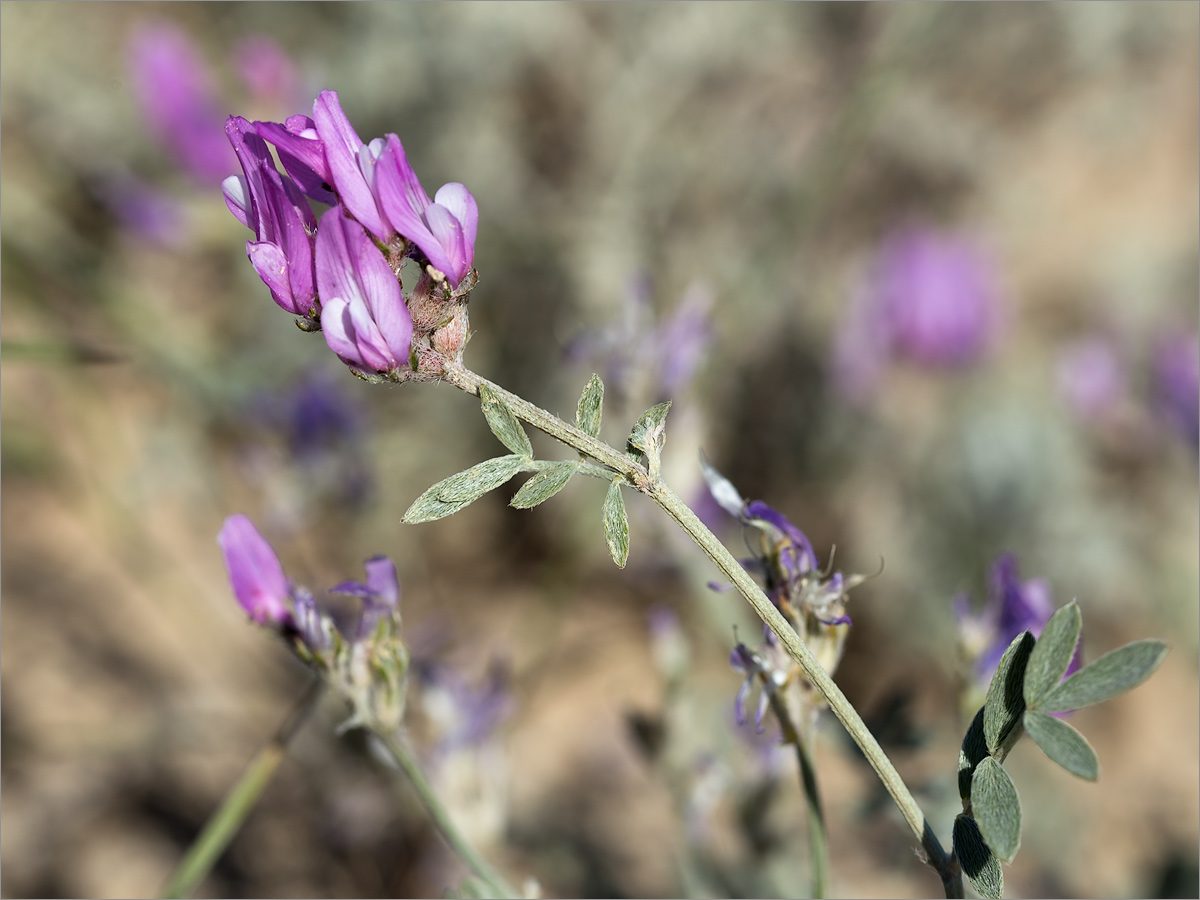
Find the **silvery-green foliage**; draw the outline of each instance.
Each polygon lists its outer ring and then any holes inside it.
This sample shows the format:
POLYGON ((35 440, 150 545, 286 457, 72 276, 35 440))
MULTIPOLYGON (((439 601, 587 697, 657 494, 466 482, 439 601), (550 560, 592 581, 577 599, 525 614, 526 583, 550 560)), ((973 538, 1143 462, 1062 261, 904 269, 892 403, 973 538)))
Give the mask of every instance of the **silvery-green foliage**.
POLYGON ((570 479, 579 469, 579 462, 568 460, 545 464, 519 489, 510 502, 510 506, 520 509, 527 509, 538 505, 553 496, 565 486, 570 479))
POLYGON ((1036 707, 1041 699, 1061 680, 1069 665, 1077 644, 1081 628, 1081 616, 1077 603, 1072 601, 1056 611, 1046 624, 1029 657, 1024 676, 1023 695, 1027 707, 1036 707))
POLYGON ((499 395, 485 384, 480 387, 481 407, 490 428, 497 438, 514 454, 528 458, 533 457, 533 448, 523 427, 515 416, 499 395))
POLYGON ((409 524, 416 524, 436 520, 457 512, 488 492, 506 483, 518 472, 530 464, 527 458, 515 454, 487 460, 438 482, 417 498, 404 514, 402 521, 409 524))
POLYGON ((970 800, 972 780, 977 767, 990 754, 984 735, 984 724, 985 708, 980 708, 967 731, 961 746, 958 775, 959 791, 964 804, 970 800))
POLYGON ((1073 774, 1094 782, 1099 777, 1099 763, 1094 751, 1084 737, 1072 726, 1043 712, 1027 710, 1024 717, 1025 731, 1049 758, 1073 774))
POLYGON ((576 424, 578 428, 593 437, 598 437, 602 420, 602 410, 604 391, 603 383, 597 374, 593 374, 584 389, 577 404, 576 417, 576 424))
POLYGON ((965 814, 960 814, 955 819, 952 835, 953 849, 963 871, 977 892, 983 897, 993 900, 999 900, 1003 890, 1003 877, 1000 862, 984 841, 975 819, 965 814))
POLYGON ((1140 684, 1149 677, 1163 660, 1168 650, 1167 645, 1157 640, 1141 640, 1114 650, 1076 672, 1046 693, 1037 704, 1039 711, 1050 712, 1078 709, 1107 700, 1140 684))
POLYGON ((629 548, 629 533, 628 520, 619 481, 615 480, 611 483, 602 508, 605 539, 611 556, 619 568, 624 568, 627 560, 629 548))
POLYGON ((629 448, 645 455, 649 472, 652 477, 657 476, 662 451, 665 441, 665 422, 671 403, 667 401, 649 408, 641 415, 632 429, 627 441, 629 448))
POLYGON ((1035 646, 1035 640, 1030 632, 1026 631, 1014 639, 1003 655, 990 682, 983 710, 983 728, 988 750, 994 752, 1011 739, 1014 729, 1019 726, 1025 708, 1024 693, 1024 676, 1028 661, 1035 646))
POLYGON ((970 793, 971 809, 984 841, 1000 859, 1011 862, 1020 845, 1021 822, 1021 808, 1017 790, 1010 777, 1003 767, 994 757, 988 756, 979 763, 972 780, 970 793))

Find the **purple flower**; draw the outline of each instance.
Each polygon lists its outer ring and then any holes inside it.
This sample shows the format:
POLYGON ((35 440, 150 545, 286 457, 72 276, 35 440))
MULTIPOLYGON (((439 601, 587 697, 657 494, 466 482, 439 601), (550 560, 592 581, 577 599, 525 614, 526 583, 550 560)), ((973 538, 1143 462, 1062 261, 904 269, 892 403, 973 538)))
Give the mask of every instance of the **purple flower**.
POLYGON ((238 42, 233 53, 234 63, 240 77, 252 95, 259 101, 289 107, 298 99, 300 80, 295 67, 286 53, 276 42, 262 35, 251 35, 238 42))
POLYGON ((760 734, 764 729, 763 720, 770 701, 771 692, 775 689, 771 672, 762 657, 752 651, 740 641, 732 651, 729 659, 731 667, 745 677, 735 699, 735 717, 739 726, 744 726, 746 722, 744 709, 746 700, 755 681, 761 677, 763 684, 755 714, 755 731, 760 734))
POLYGON ((372 635, 380 619, 398 609, 400 591, 395 565, 387 556, 373 556, 363 563, 367 578, 365 583, 354 581, 344 582, 329 590, 334 593, 348 594, 360 597, 363 601, 362 613, 356 633, 355 640, 364 640, 372 635))
MULTIPOLYGON (((1006 553, 1000 556, 993 565, 989 575, 989 598, 980 614, 972 616, 966 596, 955 597, 954 606, 961 632, 978 656, 977 668, 983 683, 989 681, 1004 652, 1015 638, 1028 629, 1037 638, 1055 610, 1048 583, 1041 579, 1020 580, 1018 563, 1014 555, 1006 553)), ((1070 675, 1081 666, 1081 641, 1064 676, 1070 675)))
POLYGON ((836 345, 834 364, 836 378, 844 394, 861 399, 876 386, 887 358, 900 358, 928 368, 962 367, 977 361, 988 351, 998 336, 1001 314, 1001 297, 993 268, 980 251, 965 239, 924 228, 910 226, 895 231, 883 241, 863 287, 850 303, 836 345))
POLYGON ((149 129, 191 175, 199 181, 217 183, 223 179, 231 164, 228 148, 220 135, 221 114, 208 70, 185 34, 169 25, 157 24, 140 28, 133 37, 129 50, 129 61, 134 89, 149 129))
POLYGON ((394 230, 415 244, 424 254, 433 268, 443 273, 455 289, 472 266, 478 222, 478 207, 472 195, 461 183, 448 183, 439 188, 431 202, 408 162, 402 146, 396 135, 387 134, 386 147, 376 169, 377 189, 381 207, 394 230))
POLYGON ((279 559, 248 517, 239 514, 227 518, 218 536, 218 543, 221 547, 235 596, 252 620, 259 624, 282 626, 291 625, 293 621, 289 602, 290 586, 279 559))
POLYGON ((1195 334, 1189 335, 1184 334, 1162 340, 1158 346, 1155 362, 1156 388, 1159 408, 1166 419, 1181 435, 1195 446, 1200 448, 1200 344, 1195 334))
POLYGON ((397 278, 383 255, 359 223, 346 217, 341 208, 335 207, 324 214, 320 221, 316 243, 316 277, 322 304, 322 328, 330 348, 347 364, 368 372, 388 372, 408 365, 412 324, 397 278))
POLYGON ((186 234, 182 206, 175 198, 148 183, 128 174, 113 174, 99 179, 93 184, 96 195, 110 210, 123 227, 144 240, 165 246, 180 246, 186 234))
POLYGON ((375 192, 375 173, 376 163, 384 148, 384 140, 376 138, 368 146, 361 140, 341 108, 337 93, 330 90, 323 90, 314 105, 313 120, 316 134, 322 144, 329 177, 326 181, 334 187, 341 203, 359 223, 381 241, 387 241, 395 232, 384 219, 378 207, 375 192))
POLYGON ((262 138, 275 146, 284 169, 306 195, 319 202, 331 206, 337 203, 337 197, 330 188, 333 182, 333 177, 326 158, 324 144, 318 135, 313 119, 303 115, 296 115, 287 118, 284 123, 264 122, 255 122, 255 130, 262 138))
POLYGON ((1094 419, 1113 409, 1125 397, 1127 388, 1125 371, 1112 342, 1099 335, 1079 340, 1069 345, 1060 352, 1057 365, 1057 380, 1059 390, 1070 409, 1081 419, 1094 419))
POLYGON ((255 232, 256 240, 247 242, 247 253, 255 269, 271 291, 272 297, 280 307, 296 315, 309 316, 316 306, 313 235, 316 229, 316 220, 307 202, 291 179, 280 175, 275 168, 267 145, 248 121, 240 117, 230 117, 226 124, 226 133, 243 169, 244 176, 231 176, 222 183, 227 206, 237 219, 255 232))

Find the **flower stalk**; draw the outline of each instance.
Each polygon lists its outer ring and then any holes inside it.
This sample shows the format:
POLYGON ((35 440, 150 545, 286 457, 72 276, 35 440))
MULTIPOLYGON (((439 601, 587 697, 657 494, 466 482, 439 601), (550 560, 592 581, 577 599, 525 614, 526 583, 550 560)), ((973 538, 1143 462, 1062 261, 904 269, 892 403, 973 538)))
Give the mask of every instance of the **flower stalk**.
POLYGON ((629 486, 646 495, 676 521, 742 595, 776 636, 853 738, 895 802, 910 829, 922 845, 926 862, 939 873, 948 897, 962 896, 961 874, 953 857, 944 850, 907 786, 863 720, 799 636, 742 565, 658 475, 652 476, 637 460, 460 365, 447 366, 444 380, 476 397, 484 385, 500 396, 519 419, 613 470, 629 486))

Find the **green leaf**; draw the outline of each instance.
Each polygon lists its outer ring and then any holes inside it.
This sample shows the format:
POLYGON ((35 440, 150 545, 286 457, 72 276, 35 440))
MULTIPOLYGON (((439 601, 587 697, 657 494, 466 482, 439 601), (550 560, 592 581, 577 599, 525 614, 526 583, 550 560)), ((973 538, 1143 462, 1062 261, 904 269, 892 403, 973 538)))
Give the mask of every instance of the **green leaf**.
POLYGON ((989 685, 984 708, 983 726, 988 750, 993 752, 1010 737, 1014 728, 1018 726, 1025 707, 1023 696, 1023 685, 1028 661, 1035 646, 1035 641, 1031 633, 1026 631, 1014 639, 1003 655, 989 685))
POLYGON ((560 461, 551 464, 537 472, 519 489, 510 502, 512 508, 527 509, 538 505, 551 497, 563 488, 580 467, 577 461, 560 461))
POLYGON ((964 802, 970 798, 972 779, 978 764, 990 754, 984 736, 984 708, 981 707, 974 718, 965 735, 961 746, 958 773, 958 779, 960 795, 964 802))
POLYGON ((528 458, 533 457, 533 448, 523 427, 501 397, 487 385, 481 385, 480 390, 481 407, 490 428, 497 438, 514 454, 528 458))
POLYGON ((1072 601, 1056 611, 1044 627, 1031 654, 1026 668, 1023 693, 1027 707, 1037 707, 1040 701, 1061 679, 1069 665, 1077 644, 1081 627, 1081 616, 1077 603, 1072 601))
POLYGON ((955 820, 952 834, 954 852, 964 872, 977 892, 983 897, 989 900, 999 900, 1003 890, 1003 877, 1000 862, 988 847, 983 839, 976 821, 965 814, 959 814, 955 820))
POLYGON ((603 524, 606 542, 613 560, 619 568, 624 568, 627 560, 629 548, 629 534, 628 521, 619 481, 612 481, 603 505, 603 524))
POLYGON ((593 374, 584 389, 577 404, 576 417, 576 426, 593 437, 598 437, 602 419, 602 410, 604 391, 604 386, 598 375, 593 374))
POLYGON ((1020 845, 1021 825, 1021 809, 1018 793, 1010 777, 1002 765, 995 759, 989 756, 979 763, 973 779, 970 794, 972 812, 984 840, 996 856, 1011 863, 1020 845))
POLYGON ((519 456, 511 455, 487 460, 435 484, 417 498, 404 514, 402 521, 409 524, 417 524, 442 518, 460 510, 484 494, 507 482, 525 465, 526 460, 519 456))
POLYGON ((1027 733, 1049 758, 1073 774, 1090 781, 1098 780, 1099 764, 1094 751, 1083 736, 1070 725, 1042 712, 1029 710, 1024 715, 1024 725, 1027 733))
POLYGON ((1050 712, 1072 710, 1108 700, 1140 684, 1154 672, 1168 651, 1167 644, 1157 640, 1144 640, 1129 644, 1112 651, 1076 672, 1048 692, 1037 705, 1038 710, 1050 712))
POLYGON ((667 401, 656 405, 647 410, 639 417, 628 438, 629 445, 637 450, 647 454, 660 451, 665 441, 665 421, 671 402, 667 401))

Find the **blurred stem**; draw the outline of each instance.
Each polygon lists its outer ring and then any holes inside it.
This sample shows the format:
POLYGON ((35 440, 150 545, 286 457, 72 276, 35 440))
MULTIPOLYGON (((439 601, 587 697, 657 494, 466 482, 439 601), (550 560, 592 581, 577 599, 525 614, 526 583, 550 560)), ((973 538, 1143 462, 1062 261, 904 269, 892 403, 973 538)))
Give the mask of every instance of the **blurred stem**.
POLYGON ((386 747, 404 773, 437 828, 451 848, 476 877, 490 890, 489 896, 511 900, 521 896, 490 863, 481 856, 458 829, 419 765, 412 750, 404 739, 395 734, 380 730, 373 732, 386 747))
POLYGON ((313 710, 323 690, 323 682, 314 679, 276 734, 258 753, 197 837, 163 889, 162 896, 166 898, 180 898, 188 896, 209 872, 238 831, 272 779, 284 757, 288 743, 313 710))
MULTIPOLYGON (((779 722, 785 743, 791 743, 795 748, 799 767, 800 783, 805 803, 808 833, 812 882, 810 895, 814 898, 824 898, 828 890, 828 844, 824 818, 810 746, 806 736, 797 729, 783 700, 777 691, 770 691, 769 698, 771 708, 779 722)), ((815 723, 815 716, 809 716, 810 723, 815 723)), ((764 679, 763 690, 767 690, 768 686, 764 679)))
POLYGON ((891 762, 860 716, 797 634, 742 565, 658 475, 652 477, 647 469, 625 452, 616 449, 541 408, 458 365, 448 365, 444 380, 477 397, 484 384, 502 398, 516 417, 606 466, 623 477, 625 484, 648 496, 679 524, 745 598, 774 633, 853 738, 895 802, 925 852, 925 861, 939 873, 948 897, 962 896, 961 872, 953 855, 945 852, 916 801, 891 762))

